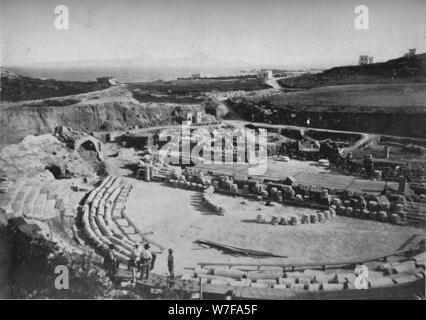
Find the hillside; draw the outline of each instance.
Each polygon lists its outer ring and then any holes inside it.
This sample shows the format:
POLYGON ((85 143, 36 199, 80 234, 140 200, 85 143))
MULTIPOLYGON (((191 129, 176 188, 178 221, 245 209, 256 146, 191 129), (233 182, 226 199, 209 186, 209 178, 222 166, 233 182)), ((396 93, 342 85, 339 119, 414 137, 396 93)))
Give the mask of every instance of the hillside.
POLYGON ((51 79, 45 79, 33 78, 22 76, 8 70, 1 69, 1 80, 0 84, 1 90, 0 101, 19 101, 39 99, 43 99, 53 97, 58 97, 70 95, 105 89, 110 86, 96 82, 63 81, 59 81, 51 79))
POLYGON ((384 84, 401 83, 426 82, 426 54, 422 53, 410 58, 403 57, 387 61, 387 62, 364 65, 335 67, 318 74, 307 74, 299 77, 283 79, 279 80, 280 85, 286 88, 310 88, 324 86, 358 84, 384 84))
POLYGON ((426 133, 425 122, 426 112, 426 83, 421 83, 398 84, 363 84, 319 87, 310 89, 283 93, 268 97, 229 99, 228 103, 237 113, 245 119, 250 121, 292 125, 306 126, 308 120, 311 127, 350 131, 355 131, 423 138, 426 133))
POLYGON ((123 86, 109 88, 105 90, 69 96, 18 102, 2 102, 0 110, 0 148, 5 145, 18 142, 27 135, 37 135, 53 132, 55 127, 61 125, 67 126, 75 130, 87 132, 106 130, 120 130, 135 126, 144 127, 179 123, 185 118, 187 113, 204 109, 204 104, 152 103, 142 103, 133 98, 132 93, 123 86))
POLYGON ((294 111, 308 110, 314 112, 347 112, 386 113, 395 113, 395 112, 408 114, 412 113, 423 112, 426 108, 426 84, 422 83, 412 83, 408 84, 364 84, 332 86, 324 86, 310 89, 284 93, 266 98, 252 98, 251 101, 256 102, 261 102, 266 100, 272 105, 279 107, 284 107, 294 111))

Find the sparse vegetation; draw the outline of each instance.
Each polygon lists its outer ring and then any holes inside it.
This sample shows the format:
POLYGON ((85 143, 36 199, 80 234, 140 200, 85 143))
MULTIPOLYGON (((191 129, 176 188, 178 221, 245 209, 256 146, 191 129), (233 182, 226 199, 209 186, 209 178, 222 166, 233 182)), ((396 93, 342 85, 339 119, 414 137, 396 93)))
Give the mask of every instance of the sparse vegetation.
POLYGON ((279 107, 286 107, 298 111, 304 110, 306 111, 351 112, 355 111, 362 112, 393 112, 397 111, 406 113, 422 111, 426 106, 426 84, 416 83, 409 84, 366 84, 358 85, 330 86, 294 92, 290 92, 265 98, 255 98, 250 100, 256 102, 268 101, 272 105, 279 107))
POLYGON ((229 78, 225 79, 209 79, 187 80, 165 81, 161 81, 141 83, 129 83, 128 86, 132 91, 138 89, 147 93, 175 95, 179 95, 181 96, 199 94, 210 91, 234 91, 241 90, 248 91, 259 90, 269 88, 267 85, 263 84, 256 78, 229 78))
POLYGON ((359 66, 353 66, 335 67, 318 74, 309 74, 294 78, 283 79, 279 80, 280 85, 287 88, 310 88, 323 86, 357 84, 377 84, 382 83, 392 84, 397 83, 426 82, 426 54, 420 54, 410 58, 403 57, 395 59, 382 63, 377 63, 359 66))
POLYGON ((105 89, 109 87, 109 85, 96 82, 61 81, 50 79, 45 80, 19 76, 10 76, 10 73, 6 73, 2 72, 1 81, 1 101, 18 101, 42 99, 54 97, 59 97, 94 91, 105 89))

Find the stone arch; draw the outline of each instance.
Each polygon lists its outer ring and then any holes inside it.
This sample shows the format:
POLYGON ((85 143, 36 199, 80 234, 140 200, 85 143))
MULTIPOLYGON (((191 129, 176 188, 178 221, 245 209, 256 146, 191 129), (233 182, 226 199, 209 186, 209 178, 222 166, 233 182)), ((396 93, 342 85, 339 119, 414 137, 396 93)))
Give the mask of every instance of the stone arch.
POLYGON ((100 160, 102 159, 102 154, 101 152, 102 148, 102 144, 100 141, 93 137, 89 136, 85 136, 74 141, 74 150, 78 152, 81 150, 79 149, 94 151, 97 155, 100 160))

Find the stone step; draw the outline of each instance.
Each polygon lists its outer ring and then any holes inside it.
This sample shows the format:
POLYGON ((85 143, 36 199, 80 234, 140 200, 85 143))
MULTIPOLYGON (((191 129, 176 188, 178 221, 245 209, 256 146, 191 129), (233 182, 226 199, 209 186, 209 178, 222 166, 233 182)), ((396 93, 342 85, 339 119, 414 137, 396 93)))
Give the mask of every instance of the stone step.
POLYGON ((10 188, 12 187, 13 183, 13 181, 9 180, 3 180, 5 181, 0 181, 0 193, 8 194, 6 193, 8 193, 10 188))
POLYGON ((8 202, 4 205, 12 204, 18 193, 22 188, 25 184, 25 180, 23 179, 19 179, 15 181, 14 180, 12 187, 10 188, 6 198, 7 198, 8 202))
POLYGON ((414 275, 400 275, 402 276, 398 276, 392 277, 394 283, 399 284, 407 283, 415 281, 419 279, 414 275))
POLYGON ((32 188, 31 187, 31 186, 24 185, 19 191, 16 196, 12 203, 12 209, 15 213, 16 216, 22 216, 22 212, 24 207, 26 197, 27 197, 32 188))
POLYGON ((33 218, 43 220, 44 216, 45 205, 48 197, 48 194, 46 193, 39 193, 34 204, 32 215, 33 218))
POLYGON ((425 269, 426 265, 426 252, 422 252, 422 253, 416 255, 410 258, 413 260, 414 260, 417 266, 423 266, 425 269))
POLYGON ((35 185, 33 186, 32 186, 30 191, 27 195, 25 199, 23 210, 22 209, 22 214, 26 217, 27 217, 31 218, 33 214, 33 210, 34 204, 38 195, 40 191, 40 185, 35 185))
POLYGON ((51 183, 47 189, 49 191, 48 200, 56 200, 55 207, 57 213, 63 212, 65 214, 71 194, 71 184, 68 180, 64 181, 56 180, 51 183))
POLYGON ((43 218, 46 219, 51 219, 55 217, 56 215, 56 211, 55 207, 56 203, 57 200, 53 199, 48 199, 46 202, 44 210, 44 214, 43 218))
POLYGON ((71 216, 75 216, 76 214, 76 210, 74 210, 74 206, 71 200, 71 195, 65 196, 67 197, 62 198, 64 210, 64 216, 70 217, 71 216))
POLYGON ((85 193, 79 192, 69 191, 68 193, 68 197, 63 198, 65 203, 65 210, 67 214, 67 215, 71 215, 76 216, 77 212, 77 209, 81 200, 84 196, 85 193))
POLYGON ((18 190, 16 190, 18 186, 17 185, 15 182, 12 182, 12 184, 5 193, 0 192, 0 208, 2 209, 6 209, 6 207, 10 207, 11 209, 12 203, 13 201, 16 196, 16 194, 22 186, 19 186, 18 190))
POLYGON ((7 193, 0 193, 0 208, 2 208, 7 206, 12 203, 13 198, 10 193, 10 191, 7 193))

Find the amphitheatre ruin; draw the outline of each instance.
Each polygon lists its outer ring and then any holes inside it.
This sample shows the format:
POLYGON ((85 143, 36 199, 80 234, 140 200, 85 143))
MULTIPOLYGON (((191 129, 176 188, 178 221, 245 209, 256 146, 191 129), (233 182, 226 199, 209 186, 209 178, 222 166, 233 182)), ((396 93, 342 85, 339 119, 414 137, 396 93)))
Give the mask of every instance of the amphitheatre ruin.
MULTIPOLYGON (((135 243, 149 243, 157 258, 149 280, 138 280, 136 286, 144 290, 145 298, 161 297, 168 292, 179 298, 298 299, 416 298, 425 288, 425 240, 424 226, 426 199, 424 160, 426 149, 424 120, 424 54, 403 62, 423 65, 423 82, 377 85, 363 84, 360 98, 357 85, 343 84, 334 103, 347 105, 346 98, 355 99, 338 117, 332 105, 313 106, 336 88, 331 87, 285 91, 296 84, 279 80, 280 88, 276 89, 254 78, 180 80, 165 82, 111 84, 99 83, 68 83, 75 91, 70 94, 62 94, 51 87, 62 88, 56 81, 27 78, 10 71, 2 71, 0 178, 0 211, 2 254, 0 281, 17 292, 19 283, 9 283, 29 270, 32 261, 15 266, 9 257, 26 242, 36 239, 53 253, 67 256, 70 264, 83 260, 98 267, 112 245, 120 264, 115 280, 110 287, 125 288, 130 279, 127 264, 135 243), (267 131, 267 147, 255 142, 253 151, 258 157, 262 151, 267 156, 265 172, 249 175, 250 168, 256 165, 245 151, 238 159, 233 135, 237 130, 267 131), (192 148, 200 142, 195 133, 186 141, 181 136, 182 124, 188 126, 191 134, 204 130, 218 135, 203 136, 202 155, 218 155, 219 161, 197 161, 184 158, 184 143, 192 148), (377 94, 400 94, 408 107, 401 113, 393 106, 374 105, 377 94), (368 267, 367 287, 359 291, 354 270, 359 264, 368 267), (179 163, 166 163, 162 151, 171 138, 175 138, 174 151, 179 163), (168 278, 167 251, 170 247, 174 250, 176 280, 168 278), (17 95, 14 89, 21 84, 27 84, 28 90, 17 95), (394 126, 373 125, 387 121, 394 126), (231 143, 222 148, 222 142, 228 138, 231 143), (165 131, 170 139, 159 139, 165 131), (18 242, 11 234, 22 234, 18 242)), ((4 296, 14 294, 6 290, 4 296)))

